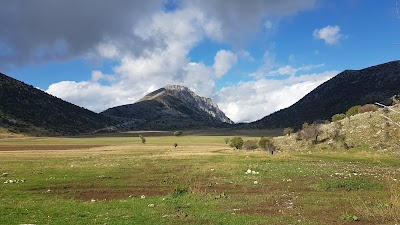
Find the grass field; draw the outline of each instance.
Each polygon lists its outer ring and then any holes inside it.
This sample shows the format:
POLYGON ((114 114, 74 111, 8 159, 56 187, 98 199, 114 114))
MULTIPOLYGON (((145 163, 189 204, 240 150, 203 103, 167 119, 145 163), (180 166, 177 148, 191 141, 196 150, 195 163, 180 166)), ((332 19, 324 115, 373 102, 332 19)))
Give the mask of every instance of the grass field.
POLYGON ((395 154, 359 150, 341 151, 326 151, 319 149, 312 151, 286 151, 282 149, 273 156, 263 151, 236 151, 224 143, 224 136, 146 136, 147 143, 143 145, 138 137, 44 138, 31 138, 25 137, 0 139, 0 171, 2 175, 0 193, 0 224, 354 224, 400 224, 400 156, 395 154))

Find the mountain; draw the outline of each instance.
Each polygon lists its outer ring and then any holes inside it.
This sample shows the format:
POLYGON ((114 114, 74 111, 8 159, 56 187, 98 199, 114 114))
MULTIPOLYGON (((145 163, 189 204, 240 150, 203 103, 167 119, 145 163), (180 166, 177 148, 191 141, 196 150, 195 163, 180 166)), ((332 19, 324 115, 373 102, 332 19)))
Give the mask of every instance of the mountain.
POLYGON ((298 128, 305 122, 311 123, 320 120, 330 120, 332 115, 346 112, 351 106, 379 102, 385 104, 390 104, 392 96, 400 93, 400 61, 394 61, 360 70, 347 70, 337 75, 319 86, 293 105, 285 109, 276 112, 248 125, 248 127, 264 129, 291 127, 298 128))
POLYGON ((16 132, 30 132, 36 133, 41 132, 44 134, 59 134, 66 135, 82 133, 87 133, 116 123, 111 118, 100 115, 88 110, 72 104, 50 95, 43 91, 0 73, 0 126, 16 132))
POLYGON ((210 98, 200 97, 188 88, 180 85, 169 85, 153 92, 145 96, 135 103, 116 107, 105 110, 101 115, 108 116, 118 120, 123 124, 118 128, 123 130, 138 129, 164 129, 168 130, 190 128, 216 127, 234 123, 217 107, 210 98))

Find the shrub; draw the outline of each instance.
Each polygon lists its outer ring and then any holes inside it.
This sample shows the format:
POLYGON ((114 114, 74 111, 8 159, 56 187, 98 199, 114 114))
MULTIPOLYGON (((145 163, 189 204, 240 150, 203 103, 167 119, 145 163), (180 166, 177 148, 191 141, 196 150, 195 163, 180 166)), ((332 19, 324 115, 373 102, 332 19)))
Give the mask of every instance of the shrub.
POLYGON ((362 106, 358 109, 358 113, 373 112, 377 111, 378 109, 378 107, 376 105, 372 104, 367 104, 362 106))
POLYGON ((178 143, 174 143, 174 144, 175 149, 178 145, 178 143))
POLYGON ((297 134, 296 140, 312 140, 314 144, 318 142, 318 136, 323 133, 322 132, 320 129, 320 125, 318 124, 311 124, 313 125, 302 126, 305 128, 299 132, 297 134))
POLYGON ((174 188, 172 195, 173 197, 177 197, 185 195, 188 193, 188 187, 186 186, 178 186, 174 188))
POLYGON ((283 132, 284 135, 289 135, 290 136, 293 132, 294 131, 293 128, 289 127, 288 127, 284 129, 283 132))
POLYGON ((345 118, 347 116, 344 114, 336 114, 332 116, 332 122, 336 122, 345 118))
POLYGON ((354 106, 348 109, 345 114, 346 114, 347 118, 348 117, 358 114, 359 107, 360 108, 362 107, 359 105, 355 105, 357 106, 354 106))
POLYGON ((230 146, 235 148, 237 149, 241 149, 244 143, 242 138, 240 137, 235 137, 231 139, 230 142, 230 146))
POLYGON ((258 146, 264 150, 269 150, 274 149, 274 145, 272 139, 263 137, 260 138, 262 139, 260 139, 258 144, 260 145, 258 146))
POLYGON ((175 131, 174 134, 176 136, 182 136, 183 135, 183 131, 179 130, 177 131, 175 131))
POLYGON ((244 149, 249 150, 253 150, 257 149, 258 145, 257 147, 257 141, 253 140, 246 140, 248 141, 244 142, 243 147, 244 149))

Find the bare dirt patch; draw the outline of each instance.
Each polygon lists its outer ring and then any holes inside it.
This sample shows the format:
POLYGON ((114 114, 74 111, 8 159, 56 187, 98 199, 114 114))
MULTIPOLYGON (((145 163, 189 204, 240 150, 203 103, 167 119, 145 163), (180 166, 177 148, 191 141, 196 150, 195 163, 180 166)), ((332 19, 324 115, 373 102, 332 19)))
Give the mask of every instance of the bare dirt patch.
POLYGON ((107 146, 105 145, 0 145, 0 152, 3 151, 25 151, 44 150, 70 150, 83 149, 87 149, 107 146))
POLYGON ((31 191, 38 191, 42 193, 69 198, 73 197, 75 199, 83 201, 90 201, 94 200, 99 201, 104 201, 119 200, 131 198, 141 198, 142 194, 146 197, 159 196, 165 196, 172 193, 173 187, 171 186, 146 186, 115 186, 114 187, 108 186, 66 186, 58 187, 36 188, 31 189, 31 191))

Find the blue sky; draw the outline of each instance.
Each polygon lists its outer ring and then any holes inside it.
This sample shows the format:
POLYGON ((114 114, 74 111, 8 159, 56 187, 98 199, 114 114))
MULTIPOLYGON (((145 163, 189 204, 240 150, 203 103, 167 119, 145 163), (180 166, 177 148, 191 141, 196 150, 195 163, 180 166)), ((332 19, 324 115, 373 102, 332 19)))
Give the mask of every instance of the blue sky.
POLYGON ((133 103, 149 92, 170 84, 179 84, 187 86, 200 95, 211 98, 234 122, 255 121, 277 110, 290 106, 316 87, 345 69, 359 69, 399 59, 400 45, 400 20, 396 0, 381 1, 369 0, 300 0, 296 1, 254 0, 250 1, 232 0, 151 0, 147 1, 125 0, 114 2, 102 0, 71 1, 3 1, 0 10, 0 72, 37 87, 51 94, 78 105, 98 112, 117 105, 133 103))

